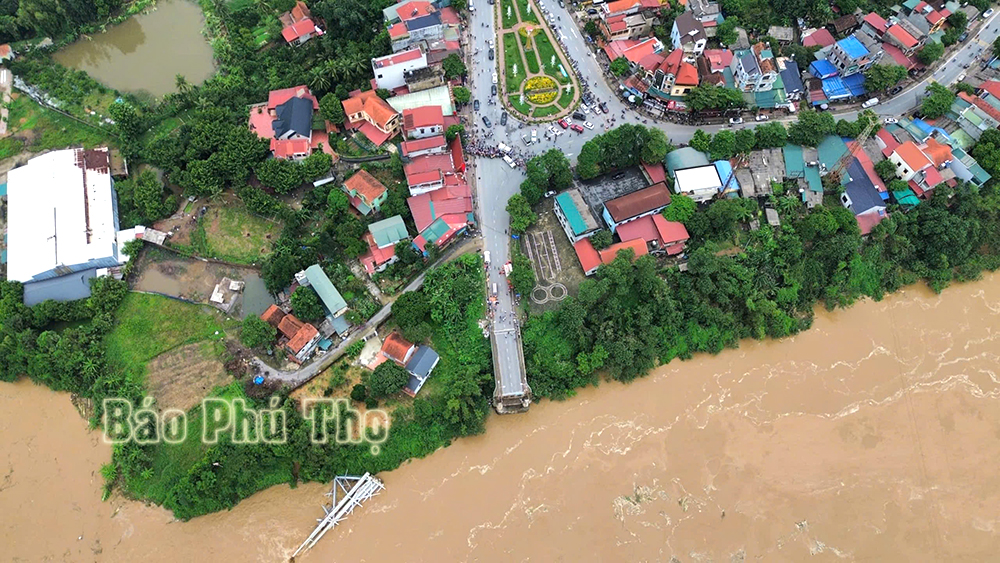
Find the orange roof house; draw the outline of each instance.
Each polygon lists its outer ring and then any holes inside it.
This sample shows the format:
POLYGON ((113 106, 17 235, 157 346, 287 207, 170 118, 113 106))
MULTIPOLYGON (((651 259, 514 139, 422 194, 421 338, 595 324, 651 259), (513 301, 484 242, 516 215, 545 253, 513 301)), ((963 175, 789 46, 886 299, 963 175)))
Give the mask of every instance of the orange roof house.
POLYGON ((416 348, 416 346, 402 337, 397 332, 393 331, 384 340, 380 351, 382 355, 391 360, 404 367, 409 360, 416 348))
POLYGON ((387 103, 378 96, 375 91, 370 90, 365 92, 357 91, 352 92, 349 98, 342 103, 347 119, 346 128, 359 130, 371 141, 379 146, 399 132, 402 122, 400 115, 387 103))
POLYGON ((388 191, 386 187, 367 171, 362 169, 346 180, 343 185, 343 191, 347 193, 352 204, 361 214, 368 215, 373 209, 378 212, 382 203, 387 199, 388 191))
POLYGON ((307 6, 303 2, 298 1, 290 12, 282 14, 279 19, 284 26, 282 30, 282 36, 287 43, 296 45, 304 43, 313 37, 322 35, 323 31, 316 24, 307 6))
POLYGON ((281 321, 286 315, 286 313, 276 305, 271 304, 265 312, 260 315, 260 318, 272 326, 277 329, 281 321))
POLYGON ((326 127, 318 130, 313 130, 313 117, 319 109, 319 101, 304 84, 294 87, 271 91, 267 102, 251 105, 248 123, 249 128, 260 137, 269 140, 272 153, 276 158, 293 159, 303 159, 317 149, 336 157, 329 143, 326 127))

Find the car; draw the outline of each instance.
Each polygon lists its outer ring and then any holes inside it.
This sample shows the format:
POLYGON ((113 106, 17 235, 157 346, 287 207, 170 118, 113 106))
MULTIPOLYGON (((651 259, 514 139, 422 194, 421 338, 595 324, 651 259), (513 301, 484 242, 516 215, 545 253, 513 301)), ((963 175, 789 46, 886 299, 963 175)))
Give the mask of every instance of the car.
POLYGON ((564 120, 566 119, 561 119, 557 122, 563 129, 567 129, 569 128, 569 124, 564 120))
POLYGON ((890 95, 895 95, 902 91, 904 87, 900 86, 894 86, 889 92, 890 95))
POLYGON ((508 114, 505 112, 501 112, 500 124, 505 126, 507 123, 508 118, 508 114))
POLYGON ((586 115, 591 113, 591 108, 586 104, 582 104, 581 107, 586 115))
POLYGON ((985 19, 988 18, 994 13, 994 9, 990 8, 991 9, 987 9, 983 14, 983 18, 985 19))
POLYGON ((480 103, 478 99, 473 101, 473 105, 474 111, 478 112, 480 109, 480 103))
POLYGON ((495 71, 492 75, 492 82, 493 84, 497 84, 498 82, 498 75, 495 71))
POLYGON ((549 125, 547 129, 547 134, 554 135, 558 132, 557 131, 553 125, 549 125))
POLYGON ((763 114, 760 114, 755 117, 755 121, 761 122, 762 121, 766 121, 770 118, 768 116, 763 114))
POLYGON ((531 139, 533 143, 535 143, 539 142, 538 139, 537 129, 533 129, 531 133, 531 139))
POLYGON ((592 9, 588 9, 587 12, 590 15, 595 15, 599 12, 595 9, 591 8, 592 9))
POLYGON ((483 115, 482 119, 484 126, 488 128, 492 128, 492 124, 488 117, 483 115))
POLYGON ((545 199, 553 196, 557 193, 554 191, 549 191, 544 194, 545 199))
POLYGON ((594 125, 590 122, 588 121, 584 123, 584 127, 585 127, 588 129, 592 130, 594 129, 594 125))
POLYGON ((490 48, 488 55, 490 61, 494 60, 495 56, 495 50, 492 48, 490 48))
POLYGON ((966 73, 963 72, 957 77, 956 82, 962 82, 966 77, 966 73))
POLYGON ((565 4, 564 4, 563 0, 559 0, 559 4, 560 8, 565 8, 565 4))
POLYGON ((867 109, 875 106, 879 104, 879 99, 877 98, 872 98, 862 103, 861 108, 863 109, 867 109))
POLYGON ((959 37, 958 40, 959 42, 963 42, 967 39, 968 35, 968 33, 967 32, 963 32, 959 37))
POLYGON ((617 180, 622 178, 625 177, 626 173, 624 172, 619 172, 613 176, 613 180, 617 180))
POLYGON ((489 38, 487 43, 490 48, 494 48, 495 46, 495 41, 493 38, 489 38))
POLYGON ((584 132, 584 128, 577 124, 573 124, 569 127, 573 130, 579 133, 583 133, 584 132))
POLYGON ((494 96, 498 95, 497 94, 497 85, 495 84, 491 86, 491 94, 494 96))
POLYGON ((883 120, 884 124, 895 124, 899 122, 896 118, 888 117, 883 120))
POLYGON ((733 125, 740 124, 744 123, 744 122, 743 118, 739 117, 735 118, 731 118, 729 119, 729 123, 733 125))
POLYGON ((577 111, 572 114, 573 119, 575 120, 582 121, 586 121, 586 117, 584 113, 577 111))
POLYGON ((599 109, 605 114, 608 114, 609 112, 608 106, 607 106, 606 102, 600 102, 598 105, 599 109))

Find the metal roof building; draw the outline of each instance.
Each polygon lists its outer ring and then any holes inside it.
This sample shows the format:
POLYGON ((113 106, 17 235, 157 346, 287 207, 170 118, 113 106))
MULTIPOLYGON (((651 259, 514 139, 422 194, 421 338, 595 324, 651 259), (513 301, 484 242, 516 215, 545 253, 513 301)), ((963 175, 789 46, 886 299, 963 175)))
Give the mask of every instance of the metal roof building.
POLYGON ((579 189, 571 189, 556 196, 554 210, 557 218, 562 226, 569 240, 574 243, 599 229, 599 223, 594 219, 579 189))
POLYGON ((314 264, 305 270, 306 277, 310 284, 326 307, 332 317, 337 318, 347 310, 347 303, 322 269, 318 264, 314 264))
POLYGON ((109 151, 106 147, 91 150, 71 149, 56 151, 33 158, 26 165, 9 171, 7 184, 8 216, 7 279, 25 283, 24 298, 26 304, 32 305, 46 299, 69 300, 89 296, 89 279, 95 277, 97 269, 118 266, 128 258, 121 254, 118 227, 117 199, 112 186, 109 151))

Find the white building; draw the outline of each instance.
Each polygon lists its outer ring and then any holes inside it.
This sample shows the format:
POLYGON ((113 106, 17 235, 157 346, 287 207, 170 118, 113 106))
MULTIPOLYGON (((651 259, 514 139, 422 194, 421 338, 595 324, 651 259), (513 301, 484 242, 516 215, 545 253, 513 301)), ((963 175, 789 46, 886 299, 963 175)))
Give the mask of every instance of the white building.
POLYGON ((426 54, 418 47, 386 56, 372 59, 373 72, 378 88, 393 90, 406 84, 404 75, 408 71, 424 68, 428 66, 426 54))
POLYGON ((709 201, 721 191, 723 183, 715 166, 711 164, 675 170, 675 184, 674 189, 676 193, 687 195, 697 202, 709 201))
POLYGON ((7 279, 24 283, 24 302, 29 306, 48 299, 64 301, 87 297, 90 293, 89 280, 98 276, 98 270, 116 267, 128 260, 120 250, 126 242, 135 238, 138 228, 119 232, 117 201, 110 172, 110 152, 106 147, 91 150, 69 149, 49 153, 31 159, 27 165, 11 170, 8 174, 8 220, 7 279))

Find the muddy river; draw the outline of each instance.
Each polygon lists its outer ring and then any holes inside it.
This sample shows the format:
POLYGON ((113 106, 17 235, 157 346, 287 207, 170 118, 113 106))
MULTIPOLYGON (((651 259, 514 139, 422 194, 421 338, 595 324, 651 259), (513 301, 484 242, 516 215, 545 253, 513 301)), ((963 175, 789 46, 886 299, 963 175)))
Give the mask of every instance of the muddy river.
MULTIPOLYGON (((527 416, 491 417, 486 435, 465 440, 383 476, 388 487, 299 561, 596 561, 842 561, 994 561, 1000 548, 1000 413, 997 362, 1000 352, 1000 275, 980 282, 954 287, 939 296, 914 287, 881 303, 864 303, 845 311, 818 314, 813 330, 783 342, 746 342, 741 349, 671 364, 630 385, 608 384, 585 390, 567 402, 536 404, 527 416)), ((251 497, 230 511, 179 523, 164 510, 117 498, 101 503, 99 469, 111 452, 75 412, 68 397, 25 383, 0 384, 0 515, 0 545, 8 558, 30 560, 163 561, 284 560, 313 527, 325 485, 278 486, 251 497)))
POLYGON ((202 34, 204 20, 200 7, 191 0, 160 0, 150 12, 138 15, 101 33, 84 37, 54 54, 54 58, 63 65, 85 71, 99 81, 117 90, 135 92, 144 91, 158 97, 176 90, 176 74, 182 74, 190 84, 200 84, 214 72, 212 49, 202 34))

